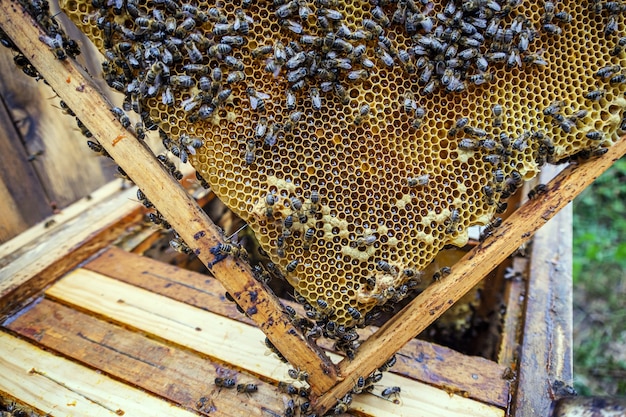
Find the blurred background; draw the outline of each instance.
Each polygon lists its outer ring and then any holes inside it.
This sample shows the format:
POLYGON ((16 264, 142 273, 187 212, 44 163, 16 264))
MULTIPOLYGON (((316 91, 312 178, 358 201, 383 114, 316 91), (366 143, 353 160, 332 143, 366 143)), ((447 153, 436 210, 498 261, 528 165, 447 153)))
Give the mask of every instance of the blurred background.
POLYGON ((621 158, 574 201, 573 248, 574 253, 573 278, 574 301, 573 310, 575 388, 580 395, 626 395, 626 158, 621 158))

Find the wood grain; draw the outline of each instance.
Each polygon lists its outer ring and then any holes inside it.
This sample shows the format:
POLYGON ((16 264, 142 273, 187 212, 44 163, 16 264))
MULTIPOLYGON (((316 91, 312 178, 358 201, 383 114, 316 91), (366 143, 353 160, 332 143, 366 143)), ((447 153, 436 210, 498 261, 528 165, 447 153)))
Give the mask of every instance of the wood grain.
POLYGON ((151 339, 141 334, 106 322, 49 300, 45 299, 7 323, 5 327, 35 342, 123 381, 190 409, 198 410, 201 414, 214 416, 261 415, 261 406, 281 414, 284 407, 282 395, 278 393, 275 387, 247 374, 240 374, 193 352, 151 339), (248 396, 224 389, 220 390, 213 382, 216 377, 234 378, 239 383, 255 383, 260 391, 248 396), (206 407, 198 407, 201 397, 207 398, 206 407))
MULTIPOLYGON (((572 302, 572 207, 569 205, 535 234, 531 259, 524 315, 524 325, 518 365, 517 388, 514 392, 514 403, 512 407, 512 415, 518 416, 537 415, 549 415, 552 403, 561 396, 553 389, 555 381, 568 386, 573 386, 572 302)), ((550 170, 544 170, 542 176, 549 175, 550 170)))
MULTIPOLYGON (((446 347, 414 339, 409 342, 398 352, 396 364, 391 371, 403 376, 433 385, 451 393, 455 393, 503 408, 507 407, 509 391, 508 382, 502 378, 505 367, 483 358, 466 356, 446 347)), ((242 322, 252 324, 251 320, 239 313, 233 303, 227 302, 223 295, 225 291, 220 283, 209 276, 189 271, 112 247, 83 266, 84 268, 187 304, 242 322)))
POLYGON ((626 153, 626 141, 623 137, 602 156, 583 164, 573 164, 566 168, 547 184, 547 191, 539 198, 528 202, 518 210, 497 229, 495 233, 473 249, 452 268, 452 272, 449 276, 430 286, 390 320, 377 333, 361 345, 359 353, 354 361, 343 361, 340 365, 340 372, 347 378, 327 392, 314 404, 319 413, 327 410, 350 389, 349 378, 353 375, 366 375, 378 367, 392 354, 398 350, 409 340, 417 335, 444 312, 447 306, 457 301, 478 282, 525 242, 542 226, 571 201, 609 167, 626 153))
MULTIPOLYGON (((169 174, 146 147, 121 126, 108 109, 109 105, 71 60, 59 61, 54 58, 46 46, 39 41, 39 30, 31 19, 23 13, 20 6, 13 0, 2 0, 4 13, 0 15, 0 26, 31 61, 62 99, 72 108, 98 141, 143 191, 205 265, 211 266, 214 257, 209 251, 222 240, 220 232, 195 202, 169 174)), ((212 271, 248 314, 267 335, 273 343, 296 367, 307 370, 314 384, 312 390, 319 395, 335 384, 337 376, 335 367, 322 351, 311 345, 292 325, 275 297, 268 292, 266 287, 256 281, 252 276, 249 266, 235 259, 228 258, 212 266, 212 271)))
POLYGON ((167 402, 94 371, 54 355, 4 332, 0 332, 0 344, 3 353, 0 357, 0 392, 7 392, 41 412, 56 417, 74 416, 79 417, 117 417, 121 415, 137 417, 169 416, 176 417, 191 417, 197 414, 180 409, 167 402))

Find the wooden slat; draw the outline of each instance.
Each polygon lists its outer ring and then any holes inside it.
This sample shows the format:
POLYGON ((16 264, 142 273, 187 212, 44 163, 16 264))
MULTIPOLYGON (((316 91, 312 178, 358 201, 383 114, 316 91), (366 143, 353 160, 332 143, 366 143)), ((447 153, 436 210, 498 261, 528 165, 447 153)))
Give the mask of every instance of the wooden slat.
POLYGON ((99 417, 123 415, 137 417, 171 416, 181 417, 197 415, 176 407, 171 404, 114 380, 106 376, 62 358, 53 355, 33 345, 0 331, 0 344, 2 351, 0 358, 0 392, 6 392, 44 413, 54 416, 99 417))
MULTIPOLYGON (((396 365, 392 368, 392 372, 414 379, 493 405, 506 408, 509 394, 508 381, 502 379, 505 367, 479 357, 468 357, 445 347, 418 340, 412 340, 399 351, 396 365)), ((144 257, 131 254, 117 248, 110 248, 83 266, 84 268, 173 299, 235 320, 252 323, 239 312, 232 303, 224 302, 224 289, 220 283, 209 276, 189 271, 144 257)))
POLYGON ((214 416, 260 415, 261 405, 281 415, 284 407, 283 400, 274 387, 248 375, 238 374, 187 350, 180 349, 148 338, 140 334, 106 322, 51 301, 45 299, 7 323, 5 327, 46 347, 128 383, 139 387, 190 409, 197 409, 198 401, 203 397, 208 398, 206 409, 200 410, 202 414, 214 416), (216 376, 235 378, 238 383, 256 383, 260 391, 249 396, 238 395, 231 391, 218 389, 213 382, 216 376))
MULTIPOLYGON (((512 415, 518 416, 539 415, 548 415, 553 401, 558 396, 553 394, 553 384, 558 381, 571 386, 573 382, 572 305, 572 208, 569 204, 543 228, 534 237, 524 315, 524 326, 518 368, 517 387, 512 415)), ((551 170, 544 170, 541 176, 550 175, 551 170)))
MULTIPOLYGON (((287 366, 272 356, 266 356, 267 350, 263 343, 264 335, 256 328, 170 299, 129 285, 87 270, 79 269, 70 273, 46 291, 46 295, 77 308, 97 314, 108 320, 168 341, 253 373, 267 380, 276 382, 287 378, 287 366)), ((424 407, 429 411, 421 415, 447 416, 464 409, 465 416, 503 416, 503 410, 485 405, 458 395, 451 394, 401 376, 391 374, 383 380, 385 384, 399 384, 416 399, 399 408, 389 401, 369 395, 356 397, 352 406, 370 415, 382 415, 386 412, 396 415, 414 415, 424 407), (433 397, 438 400, 430 402, 433 397)))
POLYGON ((506 306, 506 314, 505 314, 501 332, 502 336, 498 354, 498 363, 504 366, 510 367, 512 371, 516 366, 515 361, 518 355, 518 351, 520 343, 523 321, 522 323, 523 301, 525 299, 528 260, 517 256, 513 261, 512 269, 522 275, 512 279, 505 288, 505 292, 502 296, 506 306))
POLYGON ((210 266, 214 274, 248 314, 264 331, 273 343, 295 366, 307 370, 313 382, 312 390, 319 395, 335 384, 338 378, 335 366, 321 351, 311 344, 295 329, 276 298, 269 293, 266 287, 256 281, 247 265, 229 257, 217 264, 213 265, 214 256, 209 251, 223 239, 220 232, 195 202, 169 174, 146 147, 123 128, 108 109, 109 105, 82 73, 72 60, 61 61, 54 59, 48 47, 39 40, 40 30, 29 16, 25 15, 16 0, 1 0, 4 11, 0 16, 0 26, 46 79, 57 93, 74 111, 105 149, 144 192, 147 197, 164 216, 205 265, 210 266))
POLYGON ((44 287, 117 238, 126 225, 141 218, 140 204, 133 200, 134 190, 125 190, 112 198, 84 212, 47 234, 42 235, 20 248, 16 257, 12 257, 11 262, 0 267, 0 314, 5 313, 27 298, 40 292, 44 287))
MULTIPOLYGON (((421 332, 444 312, 448 306, 453 304, 472 288, 485 276, 525 242, 529 240, 535 232, 571 201, 609 167, 626 153, 626 139, 622 138, 603 155, 585 164, 571 164, 546 185, 546 192, 541 197, 527 203, 519 209, 496 230, 494 234, 473 249, 452 268, 452 273, 440 281, 431 285, 382 327, 379 332, 362 344, 355 360, 349 362, 345 361, 340 364, 340 373, 345 376, 368 374, 383 363, 387 357, 401 348, 409 340, 421 332)), ((348 380, 343 380, 325 393, 314 405, 318 412, 326 411, 338 399, 351 389, 348 380)))
POLYGON ((65 276, 46 291, 46 295, 81 309, 87 310, 112 320, 161 338, 165 338, 184 347, 189 348, 207 355, 222 362, 236 364, 252 373, 276 379, 285 378, 289 367, 272 356, 258 355, 259 352, 265 352, 264 335, 259 329, 216 314, 193 307, 84 269, 77 269, 65 276))

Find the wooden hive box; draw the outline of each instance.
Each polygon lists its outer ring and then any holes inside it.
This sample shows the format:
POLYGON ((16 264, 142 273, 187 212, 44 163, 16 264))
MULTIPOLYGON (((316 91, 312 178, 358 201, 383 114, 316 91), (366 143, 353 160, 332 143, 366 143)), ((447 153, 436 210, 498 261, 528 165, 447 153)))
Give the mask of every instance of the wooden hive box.
POLYGON ((395 400, 367 394, 355 397, 350 409, 361 415, 545 415, 553 398, 560 396, 559 386, 571 383, 571 212, 567 209, 554 216, 626 150, 623 139, 591 164, 569 166, 548 183, 544 198, 528 202, 511 215, 497 231, 467 253, 444 279, 428 288, 379 329, 374 329, 352 362, 310 344, 292 325, 279 300, 254 279, 246 264, 230 257, 215 266, 210 251, 223 237, 194 200, 137 141, 128 140, 127 133, 109 113, 106 104, 74 64, 54 60, 38 40, 37 29, 16 3, 4 1, 6 13, 0 17, 0 25, 27 55, 63 100, 70 105, 113 157, 160 210, 218 280, 139 256, 143 242, 154 238, 153 230, 130 233, 129 228, 141 228, 143 210, 133 200, 135 189, 118 191, 114 185, 101 193, 107 197, 67 210, 74 213, 49 230, 37 226, 0 247, 0 306, 6 317, 2 324, 0 389, 6 397, 53 415, 271 415, 289 414, 284 408, 299 407, 305 400, 278 392, 278 381, 286 378, 287 368, 272 356, 265 356, 264 333, 293 366, 308 372, 311 389, 311 407, 327 411, 354 386, 360 375, 369 375, 399 350, 398 362, 381 384, 403 388, 395 400), (535 236, 530 260, 516 259, 513 266, 528 279, 506 282, 507 309, 497 361, 463 355, 451 349, 413 339, 545 224, 535 236), (215 386, 215 378, 234 378, 238 384, 257 384, 258 393, 239 393, 215 386), (227 290, 248 315, 245 319, 222 297, 227 290), (138 243, 120 244, 126 251, 113 244, 126 238, 138 243))

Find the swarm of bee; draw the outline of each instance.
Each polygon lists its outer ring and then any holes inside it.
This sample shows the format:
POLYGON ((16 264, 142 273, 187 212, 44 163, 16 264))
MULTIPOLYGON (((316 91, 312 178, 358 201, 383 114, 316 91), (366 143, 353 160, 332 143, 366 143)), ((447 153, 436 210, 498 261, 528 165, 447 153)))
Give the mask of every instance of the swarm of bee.
MULTIPOLYGON (((295 299, 304 305, 306 317, 291 316, 310 339, 329 337, 351 358, 360 344, 354 328, 369 324, 388 308, 420 288, 423 272, 445 245, 464 245, 469 225, 487 225, 482 237, 490 236, 502 221, 496 214, 506 210, 506 200, 545 163, 559 163, 599 156, 626 130, 626 80, 625 41, 618 32, 626 7, 621 1, 413 0, 290 0, 191 2, 172 0, 65 0, 61 7, 104 53, 103 76, 107 83, 125 96, 123 107, 111 109, 121 123, 143 140, 149 130, 157 130, 167 151, 158 159, 176 179, 181 175, 173 156, 196 167, 198 179, 249 224, 270 260, 254 267, 255 276, 265 283, 273 276, 283 277, 295 287, 295 299)), ((59 59, 72 55, 63 39, 51 34, 44 41, 59 59)), ((235 241, 213 248, 217 257, 244 255, 244 251, 235 241)), ((447 265, 436 271, 435 280, 444 278, 451 270, 447 265)), ((157 211, 150 218, 166 227, 170 226, 157 211)), ((107 155, 92 137, 88 143, 92 150, 107 155)), ((176 249, 188 250, 184 242, 176 240, 176 249)), ((138 199, 151 206, 142 194, 138 199)))

